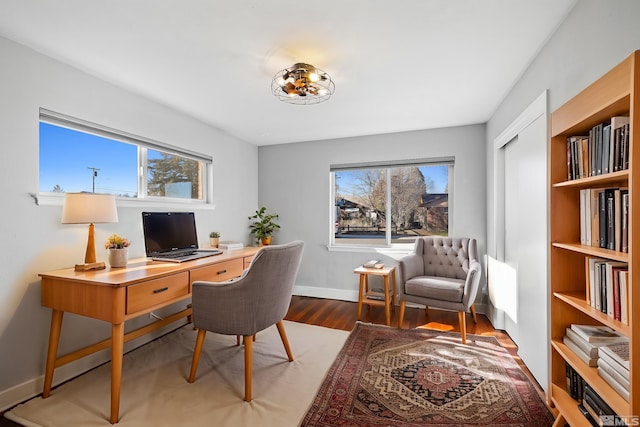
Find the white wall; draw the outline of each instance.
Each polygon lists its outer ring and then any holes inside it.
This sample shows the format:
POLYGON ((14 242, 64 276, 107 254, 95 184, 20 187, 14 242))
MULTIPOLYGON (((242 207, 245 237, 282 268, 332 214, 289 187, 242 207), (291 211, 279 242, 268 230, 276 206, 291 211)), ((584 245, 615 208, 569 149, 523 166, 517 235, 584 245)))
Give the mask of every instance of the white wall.
POLYGON ((300 295, 326 297, 357 301, 358 278, 352 270, 363 262, 373 258, 380 258, 389 264, 395 263, 392 258, 365 252, 331 252, 327 250, 331 226, 330 221, 331 207, 329 165, 338 164, 455 156, 454 172, 453 225, 450 235, 476 237, 480 254, 484 255, 486 234, 486 196, 484 150, 485 125, 459 127, 289 144, 259 147, 259 202, 270 210, 279 214, 281 229, 273 235, 275 243, 299 239, 306 241, 305 250, 295 292, 300 295))
MULTIPOLYGON (((39 272, 71 266, 84 258, 87 234, 86 226, 60 225, 61 206, 37 206, 29 195, 38 191, 38 109, 42 107, 162 142, 210 155, 214 158, 214 195, 216 210, 196 209, 200 242, 208 242, 208 231, 220 230, 225 238, 249 242, 246 216, 257 206, 257 148, 180 113, 116 87, 10 41, 0 38, 0 139, 3 152, 0 161, 0 178, 3 201, 0 213, 0 360, 0 411, 40 391, 47 344, 51 311, 40 306, 39 272)), ((96 236, 98 260, 107 259, 99 246, 110 233, 116 232, 131 238, 130 256, 144 256, 140 213, 144 208, 118 207, 120 223, 96 225, 96 236)), ((110 336, 108 324, 65 314, 60 345, 62 353, 96 342, 110 336)), ((101 354, 56 370, 55 383, 102 360, 108 360, 108 355, 101 354)), ((149 321, 145 317, 128 323, 127 330, 149 321)), ((173 210, 185 209, 185 206, 172 206, 173 210)))

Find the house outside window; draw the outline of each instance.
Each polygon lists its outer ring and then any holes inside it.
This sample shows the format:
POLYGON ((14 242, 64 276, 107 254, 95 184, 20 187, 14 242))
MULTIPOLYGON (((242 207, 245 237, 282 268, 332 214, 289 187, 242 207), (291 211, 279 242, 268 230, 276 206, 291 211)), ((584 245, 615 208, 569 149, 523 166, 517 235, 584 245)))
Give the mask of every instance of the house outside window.
POLYGON ((360 246, 389 247, 405 247, 413 244, 417 237, 429 235, 447 236, 450 228, 449 219, 451 204, 453 173, 453 159, 429 159, 401 163, 358 165, 335 165, 331 167, 332 189, 332 239, 331 246, 338 247, 360 246))
POLYGON ((39 129, 40 133, 39 152, 39 193, 94 192, 112 194, 120 198, 174 201, 185 203, 207 203, 211 197, 208 193, 208 177, 211 172, 212 159, 196 153, 192 153, 140 137, 45 110, 41 110, 39 129))

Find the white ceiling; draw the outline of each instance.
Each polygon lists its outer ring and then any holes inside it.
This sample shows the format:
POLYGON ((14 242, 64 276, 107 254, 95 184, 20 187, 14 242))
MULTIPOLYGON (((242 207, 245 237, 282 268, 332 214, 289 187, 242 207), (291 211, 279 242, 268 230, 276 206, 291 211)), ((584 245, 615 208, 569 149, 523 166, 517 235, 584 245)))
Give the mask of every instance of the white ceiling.
POLYGON ((324 0, 318 3, 287 0, 0 0, 0 34, 112 83, 182 111, 252 144, 263 145, 473 124, 486 122, 509 90, 578 0, 324 0), (274 73, 297 62, 308 62, 328 72, 336 84, 335 94, 325 103, 304 106, 285 104, 271 94, 270 83, 274 73))

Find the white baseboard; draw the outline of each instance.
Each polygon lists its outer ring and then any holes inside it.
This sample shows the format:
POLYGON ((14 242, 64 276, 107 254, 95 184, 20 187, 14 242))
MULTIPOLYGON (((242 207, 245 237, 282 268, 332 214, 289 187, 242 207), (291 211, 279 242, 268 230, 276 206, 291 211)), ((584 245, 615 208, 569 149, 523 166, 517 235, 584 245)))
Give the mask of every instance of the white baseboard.
POLYGON ((293 294, 299 296, 303 296, 320 298, 340 300, 354 302, 358 302, 358 290, 349 290, 330 288, 324 288, 312 286, 295 286, 293 290, 293 294))
MULTIPOLYGON (((105 349, 55 369, 52 388, 58 385, 87 372, 92 369, 104 363, 110 361, 110 353, 109 349, 105 349)), ((0 391, 0 411, 5 411, 15 406, 32 398, 42 394, 44 381, 44 374, 35 378, 22 383, 5 390, 0 391)), ((124 351, 128 352, 149 342, 186 324, 186 319, 179 322, 174 322, 149 334, 133 340, 125 344, 124 351)), ((54 389, 51 394, 55 393, 54 389)))

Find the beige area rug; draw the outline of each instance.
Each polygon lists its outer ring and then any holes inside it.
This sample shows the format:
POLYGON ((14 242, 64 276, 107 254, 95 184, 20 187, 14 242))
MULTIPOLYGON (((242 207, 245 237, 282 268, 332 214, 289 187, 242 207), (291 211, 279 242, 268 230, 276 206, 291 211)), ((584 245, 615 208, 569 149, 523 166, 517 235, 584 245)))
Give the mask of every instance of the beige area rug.
MULTIPOLYGON (((119 427, 200 426, 269 426, 278 427, 297 426, 308 409, 328 370, 348 337, 350 332, 285 321, 285 326, 295 360, 289 363, 276 328, 272 327, 258 334, 253 350, 253 399, 251 403, 244 402, 244 360, 242 347, 235 346, 235 337, 208 333, 194 384, 186 383, 197 332, 188 325, 129 353, 124 358, 119 427)), ((53 390, 49 398, 36 397, 4 414, 8 418, 26 426, 83 426, 109 426, 110 400, 110 373, 111 363, 107 363, 53 390)))

